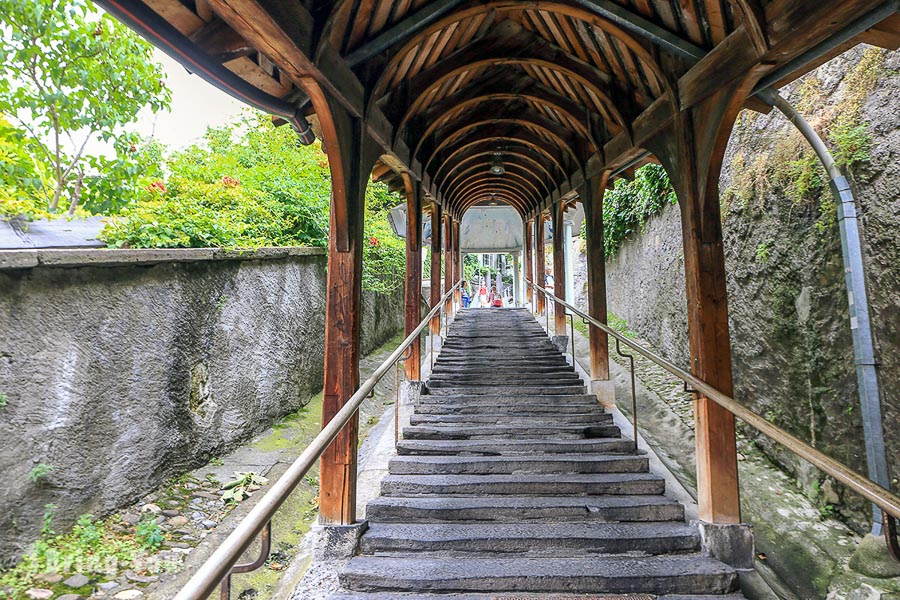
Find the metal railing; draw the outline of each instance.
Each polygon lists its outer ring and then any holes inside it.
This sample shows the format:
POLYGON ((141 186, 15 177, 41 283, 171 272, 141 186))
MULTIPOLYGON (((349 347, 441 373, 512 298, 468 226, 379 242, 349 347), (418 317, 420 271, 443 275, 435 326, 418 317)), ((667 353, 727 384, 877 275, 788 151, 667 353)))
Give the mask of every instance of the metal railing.
MULTIPOLYGON (((898 537, 898 521, 900 517, 900 497, 778 427, 730 397, 642 345, 637 343, 557 297, 547 290, 531 282, 526 282, 534 289, 573 314, 580 316, 584 322, 601 330, 616 340, 617 348, 620 342, 669 372, 684 382, 686 391, 703 396, 715 402, 752 427, 781 445, 794 454, 809 462, 828 475, 882 509, 883 514, 884 534, 890 553, 895 560, 900 561, 900 541, 898 537)), ((633 400, 634 421, 637 421, 636 401, 633 400)))
MULTIPOLYGON (((227 600, 230 596, 230 578, 233 573, 249 572, 263 566, 268 557, 271 546, 271 521, 277 511, 304 478, 309 469, 317 462, 333 440, 359 409, 363 401, 374 393, 375 385, 387 374, 391 367, 408 357, 407 350, 437 315, 443 313, 445 305, 462 283, 461 279, 441 297, 440 301, 394 351, 355 392, 303 452, 271 487, 238 525, 175 596, 175 600, 199 600, 207 598, 221 584, 220 599, 227 600), (261 552, 258 558, 251 563, 241 564, 237 562, 253 541, 261 533, 261 552)), ((395 437, 399 423, 395 419, 395 437)), ((398 402, 393 409, 399 414, 398 402)))

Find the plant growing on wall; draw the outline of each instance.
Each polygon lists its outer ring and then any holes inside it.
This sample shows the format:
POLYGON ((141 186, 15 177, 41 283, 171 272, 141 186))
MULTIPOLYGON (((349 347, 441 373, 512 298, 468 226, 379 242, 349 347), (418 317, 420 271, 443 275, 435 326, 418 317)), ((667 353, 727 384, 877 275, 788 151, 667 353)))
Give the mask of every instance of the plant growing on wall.
POLYGON ((122 127, 135 121, 139 112, 146 107, 156 111, 167 107, 171 95, 164 84, 161 67, 151 61, 152 47, 114 19, 97 11, 89 0, 0 0, 0 110, 21 126, 29 136, 35 159, 44 165, 50 175, 47 185, 40 186, 48 212, 55 213, 64 204, 72 215, 82 199, 90 169, 110 167, 110 162, 89 153, 89 143, 98 140, 114 143, 123 160, 137 148, 125 137, 122 127))
MULTIPOLYGON (((622 242, 633 233, 639 232, 650 217, 659 213, 666 204, 675 204, 677 200, 675 193, 665 169, 661 165, 649 164, 636 170, 632 181, 618 179, 611 190, 605 192, 603 202, 604 248, 606 259, 614 256, 622 242)), ((581 237, 586 237, 585 224, 582 223, 581 237)))

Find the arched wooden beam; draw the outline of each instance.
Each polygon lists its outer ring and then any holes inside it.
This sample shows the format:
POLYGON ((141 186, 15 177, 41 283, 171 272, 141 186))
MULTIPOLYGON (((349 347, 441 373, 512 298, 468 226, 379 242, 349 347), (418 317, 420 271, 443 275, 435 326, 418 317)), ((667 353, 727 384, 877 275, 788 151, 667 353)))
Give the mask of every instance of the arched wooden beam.
POLYGON ((481 111, 470 111, 457 119, 450 121, 416 146, 411 156, 419 158, 427 166, 426 159, 459 136, 474 127, 505 122, 526 127, 534 127, 546 133, 549 140, 568 153, 575 165, 580 165, 590 156, 588 140, 575 134, 562 123, 551 119, 527 105, 523 106, 511 105, 500 111, 500 107, 485 106, 481 111))
POLYGON ((634 52, 641 62, 657 79, 667 95, 675 98, 669 80, 661 66, 641 41, 602 16, 580 7, 553 1, 532 0, 525 2, 518 0, 494 0, 457 11, 433 24, 413 38, 392 56, 377 84, 376 90, 386 87, 385 79, 393 72, 393 67, 411 50, 429 38, 432 34, 464 19, 493 11, 523 10, 542 11, 566 16, 589 23, 616 38, 634 52))
POLYGON ((458 167, 480 153, 492 153, 498 150, 500 143, 503 147, 501 151, 516 151, 522 155, 529 156, 541 165, 543 170, 548 175, 548 182, 553 182, 566 178, 566 173, 562 169, 558 162, 549 157, 546 152, 535 148, 524 141, 519 140, 512 136, 498 136, 494 138, 482 139, 467 143, 461 146, 443 161, 432 179, 437 181, 445 170, 448 175, 455 171, 458 167))
MULTIPOLYGON (((517 163, 519 167, 527 169, 537 178, 541 181, 543 185, 548 191, 552 191, 552 187, 553 178, 549 171, 542 163, 532 156, 520 152, 512 151, 508 149, 502 151, 505 162, 507 157, 515 157, 517 161, 527 161, 529 166, 517 163), (533 170, 535 168, 539 169, 546 177, 540 176, 533 170)), ((472 161, 481 158, 494 155, 495 150, 488 150, 468 155, 457 163, 447 174, 447 180, 451 182, 454 178, 453 173, 465 172, 458 170, 472 161)), ((483 161, 478 163, 480 165, 487 164, 483 161)), ((466 167, 465 171, 468 171, 470 167, 466 167)))
MULTIPOLYGON (((453 197, 457 190, 463 189, 472 181, 498 176, 489 173, 488 168, 489 163, 482 165, 475 165, 472 169, 479 169, 465 175, 461 175, 456 181, 447 184, 446 191, 441 194, 449 198, 453 197)), ((525 176, 509 168, 516 165, 506 164, 507 169, 505 173, 499 177, 509 179, 526 186, 532 192, 536 198, 542 199, 549 196, 549 192, 543 192, 534 183, 525 176)))
POLYGON ((536 199, 534 195, 520 185, 513 181, 504 181, 478 180, 471 183, 464 189, 459 190, 456 195, 454 200, 465 198, 472 194, 483 192, 489 193, 493 190, 505 190, 516 195, 523 200, 523 209, 538 204, 541 199, 536 199))
MULTIPOLYGON (((520 126, 526 124, 539 130, 546 135, 545 144, 550 143, 554 144, 558 150, 566 152, 571 158, 574 165, 580 165, 586 157, 580 157, 567 141, 560 137, 556 132, 549 128, 543 123, 544 119, 536 119, 492 118, 471 122, 462 127, 453 135, 445 139, 429 153, 427 160, 423 161, 423 169, 427 170, 433 159, 442 148, 460 139, 467 132, 485 126, 490 126, 502 123, 508 123, 520 126)), ((488 138, 495 137, 486 132, 488 138)))
POLYGON ((559 173, 558 182, 568 178, 568 173, 557 156, 548 151, 545 146, 545 141, 530 131, 525 131, 520 128, 508 128, 503 131, 498 131, 493 135, 484 137, 483 132, 476 131, 468 140, 462 138, 453 143, 459 143, 458 147, 451 146, 446 149, 447 155, 440 158, 439 165, 431 180, 437 185, 441 173, 445 166, 450 163, 452 159, 462 153, 467 149, 482 144, 495 144, 499 150, 503 142, 510 142, 522 145, 531 149, 549 160, 559 173), (471 138, 481 133, 481 137, 471 138))
POLYGON ((517 193, 528 205, 533 205, 540 201, 540 197, 518 181, 502 176, 492 176, 488 177, 481 177, 470 180, 465 186, 461 186, 455 191, 453 196, 447 195, 448 198, 462 198, 466 196, 471 192, 486 189, 504 189, 508 191, 517 193))
MULTIPOLYGON (((550 195, 552 191, 549 185, 540 178, 531 170, 527 167, 510 160, 510 155, 504 152, 504 166, 507 172, 512 174, 513 176, 527 180, 539 195, 545 197, 550 195)), ((491 165, 491 160, 483 160, 469 166, 465 169, 460 171, 454 176, 450 177, 438 188, 438 192, 442 194, 450 195, 455 183, 465 178, 474 171, 481 173, 488 173, 491 165)), ((493 156, 493 153, 485 153, 485 156, 493 156)))
MULTIPOLYGON (((591 65, 576 58, 538 36, 511 22, 504 22, 493 34, 480 39, 435 64, 429 69, 404 82, 400 91, 391 93, 391 103, 398 105, 390 112, 400 116, 399 110, 417 113, 429 91, 461 73, 486 66, 513 65, 531 65, 546 68, 581 84, 597 96, 615 124, 625 129, 628 123, 616 106, 625 100, 628 92, 616 88, 617 82, 591 65), (610 90, 601 88, 600 83, 609 86, 610 90)), ((372 98, 377 101, 388 93, 383 74, 373 91, 372 98)))
MULTIPOLYGON (((518 198, 511 197, 503 193, 497 193, 491 198, 509 205, 517 211, 523 219, 526 211, 521 202, 518 198)), ((474 195, 462 201, 458 207, 460 214, 464 215, 467 210, 475 206, 479 203, 490 198, 490 194, 481 194, 479 195, 474 195)))
POLYGON ((457 209, 463 215, 465 211, 481 202, 488 200, 495 200, 509 205, 522 215, 525 209, 522 200, 505 192, 498 192, 494 193, 485 193, 477 194, 463 200, 458 204, 457 209))
MULTIPOLYGON (((553 108, 571 119, 580 126, 584 134, 593 138, 595 131, 589 131, 588 121, 592 130, 597 129, 606 133, 593 122, 596 118, 596 113, 580 104, 526 76, 512 82, 491 77, 468 86, 435 104, 420 114, 406 113, 398 126, 398 131, 408 130, 413 138, 424 137, 440 124, 444 118, 454 112, 479 103, 496 99, 505 100, 515 97, 523 97, 553 108), (527 78, 528 84, 521 84, 527 78)), ((616 133, 621 129, 617 126, 611 129, 611 133, 616 133)), ((601 120, 602 125, 607 122, 601 120)))
POLYGON ((554 109, 569 117, 580 136, 588 142, 595 152, 600 151, 601 149, 586 126, 580 121, 577 114, 573 114, 566 109, 542 97, 530 94, 508 93, 496 93, 474 98, 462 103, 454 110, 443 115, 441 119, 433 121, 421 134, 415 133, 414 137, 420 140, 414 149, 413 155, 416 155, 427 138, 440 127, 448 123, 452 123, 454 118, 460 114, 487 102, 498 102, 524 100, 529 100, 554 109))

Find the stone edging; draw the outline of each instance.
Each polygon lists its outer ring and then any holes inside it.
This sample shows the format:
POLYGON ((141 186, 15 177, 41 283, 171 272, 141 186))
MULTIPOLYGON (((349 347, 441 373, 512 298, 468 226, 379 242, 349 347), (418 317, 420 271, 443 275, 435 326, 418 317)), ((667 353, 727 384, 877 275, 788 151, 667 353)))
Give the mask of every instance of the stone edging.
POLYGON ((42 249, 8 250, 0 251, 0 270, 9 269, 25 269, 39 267, 64 267, 146 265, 169 263, 234 260, 269 260, 300 256, 326 256, 326 249, 315 247, 266 247, 256 249, 188 248, 144 249, 42 249))

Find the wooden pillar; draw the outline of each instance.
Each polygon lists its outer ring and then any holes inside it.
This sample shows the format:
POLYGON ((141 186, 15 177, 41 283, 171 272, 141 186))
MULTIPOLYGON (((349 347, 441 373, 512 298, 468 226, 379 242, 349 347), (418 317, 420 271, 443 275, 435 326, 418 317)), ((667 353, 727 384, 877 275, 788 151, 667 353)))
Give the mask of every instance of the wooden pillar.
MULTIPOLYGON (((430 305, 432 309, 439 303, 442 295, 441 284, 441 264, 442 242, 442 211, 441 206, 433 201, 431 209, 431 257, 430 280, 430 305)), ((440 316, 438 315, 432 319, 431 326, 431 335, 440 335, 440 316)))
MULTIPOLYGON (((723 155, 734 121, 757 77, 752 77, 723 87, 688 111, 679 113, 672 126, 649 143, 647 148, 656 154, 669 173, 679 201, 681 211, 691 363, 691 372, 725 394, 733 395, 725 268, 718 184, 723 155)), ((741 519, 734 415, 702 395, 695 398, 695 425, 699 518, 704 521, 719 523, 739 523, 741 519)))
MULTIPOLYGON (((605 172, 603 175, 587 180, 580 190, 585 217, 588 299, 588 313, 592 318, 605 324, 607 323, 607 306, 602 204, 608 177, 605 172)), ((609 364, 608 335, 597 327, 590 327, 590 349, 591 361, 590 374, 593 381, 609 380, 609 364)))
POLYGON ((534 283, 534 279, 533 242, 533 238, 534 220, 528 220, 524 226, 523 248, 524 260, 524 274, 526 282, 525 299, 526 305, 530 307, 533 299, 533 290, 530 284, 534 283))
MULTIPOLYGON (((553 257, 554 295, 561 300, 566 300, 565 236, 563 219, 565 208, 565 204, 562 200, 551 206, 551 216, 553 243, 553 257)), ((554 307, 555 336, 567 336, 566 310, 558 301, 554 307)))
MULTIPOLYGON (((444 293, 450 290, 453 284, 453 259, 452 261, 453 250, 452 217, 448 214, 444 214, 444 293)), ((451 297, 445 303, 445 311, 448 317, 452 316, 453 312, 454 299, 451 297)))
MULTIPOLYGON (((407 203, 406 253, 405 304, 404 320, 405 324, 405 335, 410 335, 417 327, 421 319, 422 245, 421 241, 422 229, 421 215, 422 211, 421 190, 420 184, 412 180, 408 174, 404 173, 403 177, 407 203)), ((411 381, 419 381, 421 377, 421 343, 418 336, 411 344, 408 357, 404 362, 405 377, 411 381)))
MULTIPOLYGON (((327 267, 324 372, 322 424, 326 425, 359 387, 359 364, 361 324, 362 256, 365 192, 372 166, 379 155, 377 145, 369 136, 362 120, 349 114, 339 102, 335 101, 313 83, 307 89, 320 122, 332 178, 330 225, 327 267)), ((356 492, 358 419, 355 415, 341 431, 322 456, 320 471, 319 518, 323 524, 353 524, 356 519, 356 492)))
MULTIPOLYGON (((460 222, 454 219, 452 222, 453 240, 453 278, 452 283, 455 284, 461 279, 462 265, 462 259, 460 237, 460 222)), ((461 308, 461 290, 457 289, 454 294, 454 300, 456 309, 461 308)))
MULTIPOLYGON (((544 289, 546 283, 544 275, 546 263, 544 239, 544 214, 539 212, 535 219, 535 270, 536 284, 544 289)), ((536 309, 538 315, 543 315, 547 309, 546 302, 546 296, 540 292, 537 296, 536 309)))

